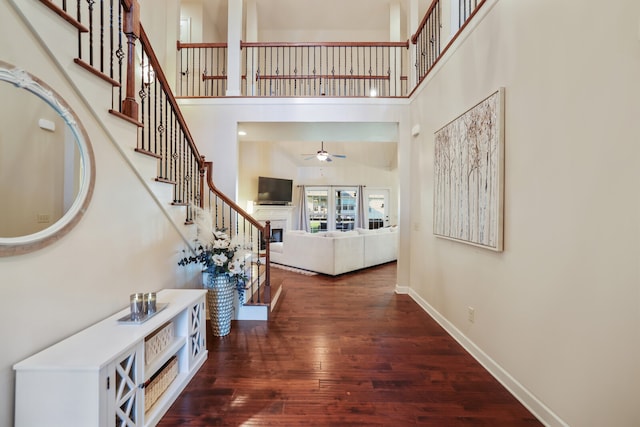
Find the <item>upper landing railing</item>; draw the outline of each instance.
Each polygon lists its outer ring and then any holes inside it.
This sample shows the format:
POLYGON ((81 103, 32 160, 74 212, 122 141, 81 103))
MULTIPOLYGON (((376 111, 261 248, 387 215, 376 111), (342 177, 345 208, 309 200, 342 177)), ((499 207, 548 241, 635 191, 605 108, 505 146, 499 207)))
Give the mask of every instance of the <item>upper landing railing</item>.
POLYGON ((433 0, 411 41, 415 46, 415 65, 416 87, 420 84, 435 65, 479 10, 486 0, 433 0), (454 26, 457 30, 452 37, 446 37, 442 32, 445 23, 454 26), (451 12, 451 19, 443 17, 442 11, 445 3, 451 12))
MULTIPOLYGON (((407 96, 408 42, 364 43, 339 42, 325 43, 282 43, 242 42, 242 75, 241 96, 308 97, 330 96, 351 97, 378 96, 383 97, 407 96)), ((178 42, 178 76, 177 96, 200 97, 224 97, 227 89, 226 80, 227 43, 182 43, 178 42)))
MULTIPOLYGON (((258 97, 406 97, 416 88, 486 0, 434 0, 429 7, 415 34, 410 41, 416 48, 411 55, 409 42, 387 42, 293 43, 241 42, 242 58, 240 96, 258 97), (443 28, 449 25, 454 26, 458 30, 452 37, 443 35, 443 28), (450 11, 451 16, 443 17, 443 10, 450 11), (409 77, 412 72, 415 78, 410 82, 409 77)), ((178 97, 224 97, 227 93, 227 68, 228 54, 227 43, 178 43, 177 73, 176 93, 178 97)))

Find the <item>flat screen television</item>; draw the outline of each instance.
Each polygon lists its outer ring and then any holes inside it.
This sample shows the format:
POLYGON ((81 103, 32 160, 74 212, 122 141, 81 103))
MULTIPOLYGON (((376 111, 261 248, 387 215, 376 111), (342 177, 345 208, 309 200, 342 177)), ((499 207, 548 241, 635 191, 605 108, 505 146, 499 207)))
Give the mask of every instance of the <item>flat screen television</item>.
POLYGON ((260 177, 258 179, 258 195, 257 204, 262 205, 289 205, 292 201, 293 180, 267 177, 260 177))

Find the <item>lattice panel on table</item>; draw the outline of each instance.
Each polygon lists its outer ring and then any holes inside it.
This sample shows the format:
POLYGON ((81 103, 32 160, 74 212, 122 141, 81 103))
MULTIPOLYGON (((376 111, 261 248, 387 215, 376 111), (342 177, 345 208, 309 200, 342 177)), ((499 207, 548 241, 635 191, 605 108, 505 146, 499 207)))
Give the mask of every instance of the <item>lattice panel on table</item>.
POLYGON ((126 357, 116 365, 115 380, 116 378, 116 415, 115 413, 116 426, 121 427, 133 427, 137 426, 137 422, 136 399, 137 395, 136 372, 136 353, 134 352, 126 357))
POLYGON ((191 350, 191 360, 193 360, 204 350, 204 338, 202 334, 202 329, 201 327, 205 317, 204 312, 204 301, 193 306, 191 311, 190 328, 189 334, 191 342, 190 344, 191 350))
POLYGON ((172 322, 168 322, 145 339, 145 364, 149 364, 158 354, 162 353, 167 346, 170 345, 174 337, 174 326, 172 322))

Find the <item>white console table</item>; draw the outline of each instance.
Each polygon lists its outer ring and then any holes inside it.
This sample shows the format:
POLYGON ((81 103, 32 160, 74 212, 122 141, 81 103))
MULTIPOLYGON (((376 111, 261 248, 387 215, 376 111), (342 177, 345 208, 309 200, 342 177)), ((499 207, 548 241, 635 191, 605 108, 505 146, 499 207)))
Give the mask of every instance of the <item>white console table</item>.
POLYGON ((130 323, 118 321, 130 313, 128 308, 16 364, 15 427, 56 426, 100 427, 123 426, 134 427, 153 426, 157 423, 206 360, 205 304, 206 290, 196 289, 181 290, 167 289, 157 293, 158 308, 165 303, 164 308, 143 323, 130 323), (158 382, 152 383, 167 365, 171 366, 174 379, 162 387, 163 392, 151 407, 145 408, 145 387, 157 386, 158 382), (151 351, 150 340, 154 343, 162 342, 151 351), (160 335, 166 339, 152 338, 160 335))

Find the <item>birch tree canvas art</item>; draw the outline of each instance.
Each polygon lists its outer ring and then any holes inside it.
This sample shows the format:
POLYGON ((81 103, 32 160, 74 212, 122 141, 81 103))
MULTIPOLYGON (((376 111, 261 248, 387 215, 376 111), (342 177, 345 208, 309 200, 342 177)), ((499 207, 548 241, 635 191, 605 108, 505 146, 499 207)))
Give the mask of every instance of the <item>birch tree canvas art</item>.
POLYGON ((503 250, 503 190, 504 112, 504 87, 494 93, 435 133, 434 172, 434 234, 441 237, 452 239, 498 251, 503 250))

